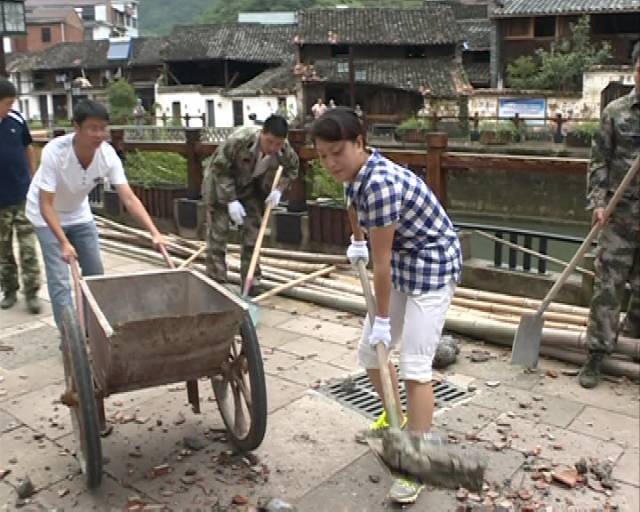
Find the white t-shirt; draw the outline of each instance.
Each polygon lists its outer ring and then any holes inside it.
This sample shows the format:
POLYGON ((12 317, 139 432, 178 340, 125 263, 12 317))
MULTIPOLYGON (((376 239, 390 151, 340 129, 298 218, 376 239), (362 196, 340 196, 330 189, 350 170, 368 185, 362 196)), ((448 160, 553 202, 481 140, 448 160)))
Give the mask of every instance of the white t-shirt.
POLYGON ((105 141, 97 150, 89 167, 85 170, 80 163, 73 148, 74 133, 52 139, 43 149, 40 166, 32 181, 27 195, 26 216, 35 227, 43 227, 47 225, 40 212, 39 191, 55 193, 54 206, 62 226, 91 222, 93 218, 88 201, 88 195, 95 186, 107 180, 112 186, 126 184, 127 181, 121 161, 113 147, 105 141))

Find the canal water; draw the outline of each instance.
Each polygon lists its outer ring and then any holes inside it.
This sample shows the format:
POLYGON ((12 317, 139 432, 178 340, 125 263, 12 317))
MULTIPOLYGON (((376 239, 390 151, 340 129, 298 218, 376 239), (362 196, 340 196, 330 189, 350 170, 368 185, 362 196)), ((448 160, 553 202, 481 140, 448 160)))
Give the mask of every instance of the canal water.
MULTIPOLYGON (((583 239, 589 233, 589 227, 586 223, 564 222, 557 219, 512 219, 500 216, 487 216, 453 211, 450 215, 454 223, 458 223, 491 226, 497 226, 515 229, 550 233, 583 239)), ((494 242, 474 233, 471 240, 472 256, 494 262, 494 242)), ((570 243, 548 240, 547 254, 554 257, 568 262, 579 247, 578 243, 570 243)), ((508 247, 504 246, 502 260, 504 265, 508 265, 508 247)), ((556 271, 564 268, 549 262, 548 269, 556 271)), ((537 268, 537 258, 532 257, 532 269, 537 268)), ((522 253, 518 250, 518 266, 522 264, 522 253)), ((534 240, 532 249, 538 251, 538 241, 534 240)), ((518 244, 524 246, 524 239, 520 236, 518 244)), ((502 235, 505 240, 509 239, 508 235, 502 235)), ((494 235, 494 231, 486 230, 490 234, 494 235)))

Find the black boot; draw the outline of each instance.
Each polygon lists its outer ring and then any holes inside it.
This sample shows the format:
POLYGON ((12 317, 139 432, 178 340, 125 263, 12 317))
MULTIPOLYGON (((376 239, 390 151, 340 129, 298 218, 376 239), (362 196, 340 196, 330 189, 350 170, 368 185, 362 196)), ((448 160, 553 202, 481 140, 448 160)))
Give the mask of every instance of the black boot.
POLYGON ((582 387, 588 389, 594 388, 599 384, 603 360, 605 353, 590 353, 586 362, 579 374, 579 382, 582 387))
POLYGON ((0 308, 3 309, 8 309, 12 307, 17 301, 17 294, 15 290, 11 292, 6 292, 5 291, 4 298, 0 303, 0 308))
POLYGON ((27 310, 32 314, 36 315, 40 313, 41 311, 41 307, 40 302, 37 296, 35 295, 31 295, 26 297, 27 306, 27 310))

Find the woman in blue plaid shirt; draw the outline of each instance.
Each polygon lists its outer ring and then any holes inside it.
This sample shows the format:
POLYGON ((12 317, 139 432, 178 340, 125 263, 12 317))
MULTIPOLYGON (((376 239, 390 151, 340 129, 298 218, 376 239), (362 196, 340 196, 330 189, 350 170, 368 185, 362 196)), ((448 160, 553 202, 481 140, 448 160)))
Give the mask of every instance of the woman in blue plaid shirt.
MULTIPOLYGON (((359 362, 366 370, 381 398, 382 391, 375 347, 381 341, 390 350, 402 339, 399 358, 400 378, 405 381, 407 390, 407 417, 399 410, 399 416, 410 433, 417 437, 427 436, 432 424, 434 397, 431 384, 433 360, 456 284, 460 277, 462 265, 460 244, 451 221, 433 193, 422 180, 409 170, 385 158, 377 150, 366 147, 364 126, 352 109, 337 108, 328 111, 314 122, 311 132, 321 162, 334 178, 345 185, 349 216, 353 233, 347 255, 354 267, 360 260, 369 261, 369 251, 365 237, 366 233, 371 248, 377 311, 373 327, 366 319, 358 353, 359 362)), ((389 495, 392 500, 402 503, 414 503, 424 485, 410 478, 396 479, 389 495)), ((368 428, 367 435, 379 435, 388 425, 385 413, 368 428)), ((396 402, 400 408, 398 378, 394 366, 388 366, 396 389, 396 402)))

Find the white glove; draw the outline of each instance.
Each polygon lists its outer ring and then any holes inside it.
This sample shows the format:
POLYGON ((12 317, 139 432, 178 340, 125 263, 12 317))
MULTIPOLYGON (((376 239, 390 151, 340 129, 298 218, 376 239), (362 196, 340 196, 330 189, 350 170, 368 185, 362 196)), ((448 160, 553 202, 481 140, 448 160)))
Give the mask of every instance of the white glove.
POLYGON ((271 204, 271 207, 274 208, 279 204, 282 194, 281 190, 275 189, 268 196, 265 200, 265 205, 271 204))
POLYGON ((387 349, 389 348, 391 341, 391 333, 390 322, 389 318, 385 318, 376 316, 375 319, 374 324, 371 330, 368 341, 370 345, 375 347, 378 343, 382 342, 387 349))
POLYGON ((366 241, 355 241, 352 234, 351 238, 351 242, 347 250, 346 255, 354 268, 357 267, 359 260, 363 260, 365 265, 367 265, 369 261, 369 254, 367 245, 366 241))
POLYGON ((239 201, 236 200, 228 204, 228 209, 229 215, 234 223, 238 225, 243 225, 244 219, 246 215, 245 209, 239 201))

